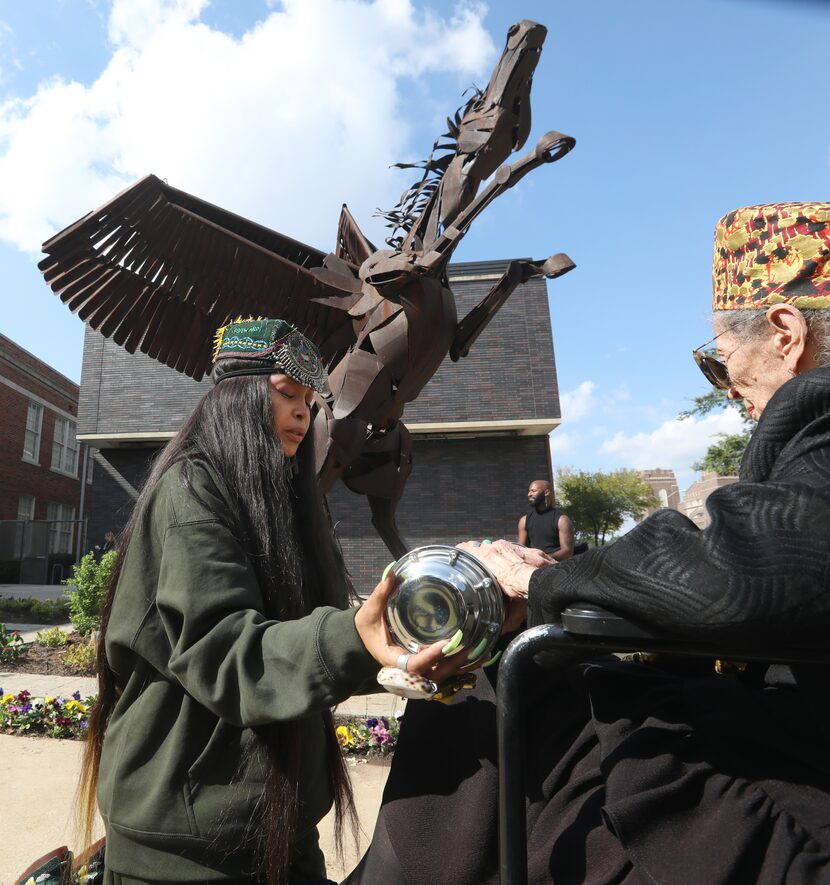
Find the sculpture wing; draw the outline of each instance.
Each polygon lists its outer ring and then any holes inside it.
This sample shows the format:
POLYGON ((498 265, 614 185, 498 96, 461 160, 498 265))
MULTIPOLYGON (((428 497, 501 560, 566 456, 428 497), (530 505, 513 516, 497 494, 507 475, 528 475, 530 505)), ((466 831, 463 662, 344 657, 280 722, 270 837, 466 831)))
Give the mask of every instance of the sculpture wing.
POLYGON ((68 307, 92 327, 133 353, 137 350, 198 380, 210 370, 214 331, 238 315, 276 316, 290 321, 319 346, 328 364, 333 365, 356 337, 349 312, 313 300, 343 296, 311 272, 323 266, 326 254, 176 189, 150 174, 43 244, 46 256, 38 265, 47 283, 68 307))

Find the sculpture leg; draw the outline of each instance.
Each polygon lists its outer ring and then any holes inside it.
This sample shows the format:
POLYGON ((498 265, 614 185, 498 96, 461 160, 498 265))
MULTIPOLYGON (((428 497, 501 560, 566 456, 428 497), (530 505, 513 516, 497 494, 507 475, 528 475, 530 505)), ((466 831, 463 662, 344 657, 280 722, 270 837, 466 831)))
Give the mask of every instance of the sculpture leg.
POLYGON ((396 523, 395 516, 397 504, 396 500, 369 495, 368 499, 372 514, 372 523, 389 550, 396 560, 405 555, 411 548, 401 536, 396 523))
POLYGON ((395 519, 396 509, 411 471, 412 459, 412 447, 410 434, 402 423, 396 422, 392 428, 369 438, 361 456, 343 472, 343 482, 353 491, 366 495, 372 512, 372 524, 394 557, 399 558, 411 549, 401 536, 395 519))
POLYGON ((334 419, 329 409, 321 409, 316 417, 314 426, 315 440, 315 453, 319 486, 322 494, 327 496, 336 481, 349 466, 361 455, 366 439, 367 425, 365 421, 353 416, 341 419, 334 419))

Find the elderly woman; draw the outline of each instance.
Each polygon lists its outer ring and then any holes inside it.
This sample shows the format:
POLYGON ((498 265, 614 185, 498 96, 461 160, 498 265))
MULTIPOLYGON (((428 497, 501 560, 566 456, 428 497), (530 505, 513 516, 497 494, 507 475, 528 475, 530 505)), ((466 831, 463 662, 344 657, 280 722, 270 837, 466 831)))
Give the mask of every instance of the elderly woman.
MULTIPOLYGON (((709 381, 744 402, 757 425, 743 460, 740 483, 717 489, 707 500, 712 525, 702 531, 676 510, 661 509, 616 543, 561 564, 538 568, 538 554, 502 542, 476 549, 511 595, 528 598, 530 625, 554 621, 574 601, 597 603, 681 637, 716 639, 758 649, 823 642, 830 631, 830 204, 787 203, 739 209, 726 215, 716 227, 714 290, 716 360, 697 349, 694 356, 709 381)), ((535 883, 805 883, 830 881, 830 705, 826 667, 734 667, 719 675, 711 663, 683 664, 663 658, 647 664, 606 659, 576 668, 555 685, 548 677, 535 686, 527 753, 529 880, 535 883)), ((352 883, 496 883, 495 768, 492 689, 481 679, 476 694, 445 709, 411 703, 372 849, 352 883), (448 819, 455 822, 452 851, 444 834, 448 819), (380 857, 387 869, 385 879, 378 875, 380 857)))

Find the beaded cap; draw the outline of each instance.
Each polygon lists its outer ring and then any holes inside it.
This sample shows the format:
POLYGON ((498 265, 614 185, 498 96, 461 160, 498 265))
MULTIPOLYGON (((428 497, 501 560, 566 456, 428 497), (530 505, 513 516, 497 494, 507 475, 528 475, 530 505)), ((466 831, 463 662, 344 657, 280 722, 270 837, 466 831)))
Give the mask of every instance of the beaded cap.
POLYGON ((280 319, 256 318, 251 317, 244 319, 240 317, 229 324, 218 329, 214 340, 213 365, 223 359, 252 360, 251 371, 239 370, 224 374, 221 378, 249 374, 263 374, 270 371, 270 367, 261 365, 269 362, 275 370, 283 372, 295 381, 322 394, 326 394, 327 373, 319 350, 315 344, 303 335, 292 324, 280 319))

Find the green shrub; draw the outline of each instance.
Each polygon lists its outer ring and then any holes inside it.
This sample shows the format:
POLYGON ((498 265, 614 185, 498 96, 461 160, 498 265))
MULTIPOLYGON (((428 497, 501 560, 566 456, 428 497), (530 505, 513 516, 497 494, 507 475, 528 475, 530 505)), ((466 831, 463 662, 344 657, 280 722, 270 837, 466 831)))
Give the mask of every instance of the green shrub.
POLYGON ((67 622, 69 615, 66 600, 39 600, 28 598, 0 598, 0 621, 16 623, 24 622, 29 623, 51 624, 67 622))
POLYGON ((38 631, 36 635, 36 642, 49 648, 58 648, 67 645, 67 635, 57 626, 50 629, 38 631))
POLYGON ((29 598, 1 598, 0 603, 0 619, 9 622, 44 623, 61 623, 68 620, 68 608, 65 600, 40 600, 29 598))
POLYGON ((73 566, 73 577, 66 581, 69 613, 72 624, 79 633, 86 636, 99 628, 101 608, 106 595, 108 580, 114 566, 117 555, 117 551, 108 551, 102 555, 100 562, 96 561, 94 553, 90 552, 83 557, 79 564, 73 566))
POLYGON ((94 640, 86 642, 74 644, 67 652, 64 659, 65 664, 69 667, 82 672, 91 671, 95 671, 96 661, 96 644, 94 640))

